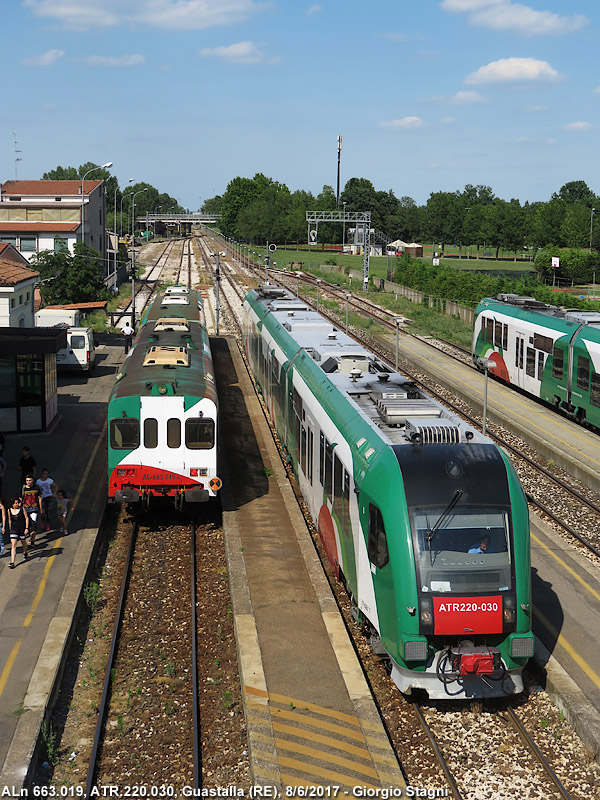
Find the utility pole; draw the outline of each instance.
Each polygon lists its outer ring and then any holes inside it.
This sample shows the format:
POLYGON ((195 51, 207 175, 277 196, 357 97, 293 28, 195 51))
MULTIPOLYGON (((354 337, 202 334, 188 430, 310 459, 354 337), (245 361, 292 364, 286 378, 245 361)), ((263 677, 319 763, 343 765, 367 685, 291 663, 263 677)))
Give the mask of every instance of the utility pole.
POLYGON ((341 160, 342 140, 342 136, 338 134, 337 139, 337 183, 336 204, 336 208, 339 208, 340 192, 340 164, 341 160))

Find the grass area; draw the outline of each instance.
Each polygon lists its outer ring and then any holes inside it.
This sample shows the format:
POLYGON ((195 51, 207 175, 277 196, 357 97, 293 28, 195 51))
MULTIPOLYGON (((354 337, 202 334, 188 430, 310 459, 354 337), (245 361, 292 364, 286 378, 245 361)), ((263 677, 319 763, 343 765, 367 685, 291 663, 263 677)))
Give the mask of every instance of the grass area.
MULTIPOLYGON (((329 261, 334 261, 338 265, 358 271, 363 271, 363 256, 338 253, 316 251, 300 251, 293 249, 278 249, 272 255, 272 260, 278 268, 285 267, 312 272, 319 269, 329 261), (295 265, 300 262, 302 266, 295 265)), ((454 258, 441 258, 439 263, 463 271, 506 272, 534 272, 533 265, 528 262, 498 261, 491 259, 478 259, 474 257, 469 259, 465 256, 460 259, 454 258)), ((369 262, 369 271, 372 276, 378 278, 386 278, 388 269, 395 270, 395 257, 379 256, 371 256, 369 262)), ((256 247, 255 251, 264 261, 265 248, 256 247)), ((431 263, 431 255, 426 255, 421 260, 426 263, 431 263)))

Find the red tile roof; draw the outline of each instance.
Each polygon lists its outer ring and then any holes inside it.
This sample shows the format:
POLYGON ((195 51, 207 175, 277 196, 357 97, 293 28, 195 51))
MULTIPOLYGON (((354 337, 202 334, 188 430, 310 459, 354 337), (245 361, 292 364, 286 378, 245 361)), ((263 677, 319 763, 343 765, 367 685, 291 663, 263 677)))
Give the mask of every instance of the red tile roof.
MULTIPOLYGON (((76 195, 81 196, 81 180, 11 180, 3 182, 0 188, 1 194, 5 195, 9 194, 17 196, 22 195, 76 195)), ((84 193, 88 194, 101 184, 102 180, 84 180, 84 193)))
POLYGON ((79 229, 81 223, 61 222, 46 222, 42 221, 30 222, 19 221, 9 222, 0 222, 0 232, 4 233, 13 232, 19 233, 22 232, 38 232, 42 231, 49 232, 73 232, 79 229))
POLYGON ((0 286, 14 286, 26 280, 36 277, 40 274, 33 270, 16 264, 0 257, 0 286))
POLYGON ((97 301, 93 302, 86 302, 71 304, 53 305, 43 306, 44 310, 49 309, 62 309, 67 310, 76 309, 83 310, 104 309, 107 305, 107 301, 97 301))
POLYGON ((0 242, 0 258, 17 264, 27 266, 28 264, 27 260, 21 255, 11 243, 7 242, 0 242))

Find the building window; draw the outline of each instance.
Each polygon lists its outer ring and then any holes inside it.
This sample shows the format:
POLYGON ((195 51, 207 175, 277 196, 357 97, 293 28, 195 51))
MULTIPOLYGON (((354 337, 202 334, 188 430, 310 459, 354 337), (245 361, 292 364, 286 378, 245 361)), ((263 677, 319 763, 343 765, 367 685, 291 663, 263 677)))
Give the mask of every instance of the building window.
POLYGON ((55 201, 59 202, 62 201, 62 197, 55 197, 55 201))
POLYGON ((26 294, 26 302, 30 301, 30 293, 29 290, 26 294))
POLYGON ((37 248, 37 237, 20 237, 20 248, 21 252, 36 252, 37 248))
POLYGON ((16 236, 0 236, 0 242, 5 243, 12 244, 15 248, 17 245, 17 240, 16 236))
POLYGON ((56 236, 54 240, 54 252, 59 252, 63 251, 68 250, 68 241, 65 237, 56 236))
POLYGON ((15 298, 13 297, 10 302, 11 309, 14 309, 15 307, 15 298))
POLYGON ((13 197, 15 196, 9 198, 11 199, 9 200, 13 201, 20 202, 22 198, 20 197, 13 197))
POLYGON ((19 295, 19 305, 22 305, 23 303, 23 295, 19 295))

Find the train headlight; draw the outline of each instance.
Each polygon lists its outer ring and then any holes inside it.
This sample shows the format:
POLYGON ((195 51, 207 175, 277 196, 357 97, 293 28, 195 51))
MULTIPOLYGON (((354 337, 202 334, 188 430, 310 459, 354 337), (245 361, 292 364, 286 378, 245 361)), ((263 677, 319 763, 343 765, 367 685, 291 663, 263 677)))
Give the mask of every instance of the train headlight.
POLYGON ((166 385, 160 385, 159 384, 158 389, 159 394, 164 395, 167 393, 167 389, 166 385))
POLYGON ((534 641, 533 637, 513 637, 511 641, 511 656, 514 658, 531 658, 534 653, 534 641))
POLYGON ((505 632, 514 630, 516 622, 516 618, 515 597, 512 595, 503 595, 503 629, 505 632))
POLYGON ((431 598, 421 598, 419 601, 419 625, 420 633, 424 635, 432 634, 434 621, 433 610, 433 602, 431 598))

